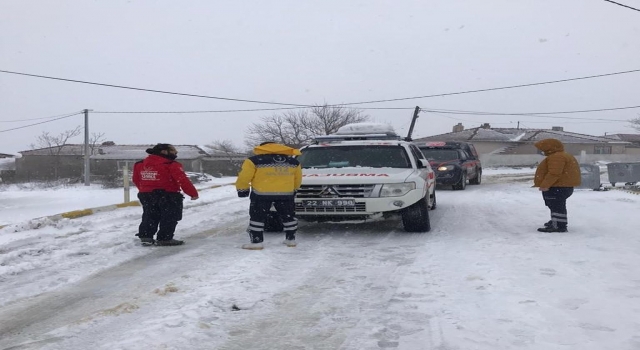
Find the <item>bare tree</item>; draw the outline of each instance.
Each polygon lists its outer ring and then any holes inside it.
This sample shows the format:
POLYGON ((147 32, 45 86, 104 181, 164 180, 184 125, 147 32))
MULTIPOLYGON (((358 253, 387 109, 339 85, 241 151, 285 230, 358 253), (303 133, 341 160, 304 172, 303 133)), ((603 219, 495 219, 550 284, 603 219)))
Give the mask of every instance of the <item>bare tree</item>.
POLYGON ((628 121, 631 123, 631 127, 632 127, 638 131, 640 131, 640 114, 638 117, 630 120, 628 121))
POLYGON ((52 135, 46 131, 37 137, 36 142, 37 143, 31 144, 32 149, 41 148, 46 149, 47 153, 52 156, 51 171, 49 175, 55 179, 59 178, 61 163, 61 153, 64 147, 70 138, 74 137, 80 134, 82 130, 82 126, 78 126, 74 129, 64 131, 57 135, 52 135))
POLYGON ((243 162, 244 158, 249 152, 247 151, 243 151, 238 147, 237 147, 229 140, 223 140, 219 141, 214 141, 210 144, 204 145, 208 148, 223 154, 228 161, 230 165, 235 167, 239 166, 243 162))
POLYGON ((105 140, 104 135, 106 134, 102 132, 100 133, 92 133, 90 137, 89 136, 89 141, 90 155, 94 155, 98 146, 102 144, 105 140))
POLYGON ((255 123, 249 126, 245 143, 249 148, 266 141, 271 141, 281 143, 293 147, 298 148, 311 142, 316 135, 326 135, 334 133, 341 127, 347 124, 369 121, 369 116, 362 114, 361 110, 343 107, 344 106, 331 106, 326 104, 321 106, 316 106, 309 109, 289 111, 262 118, 260 123, 255 123))
POLYGON ((52 135, 48 132, 44 132, 37 137, 36 143, 31 144, 32 149, 41 148, 47 148, 48 153, 55 156, 59 155, 64 147, 67 143, 70 138, 77 136, 82 132, 82 126, 78 126, 74 129, 64 131, 57 135, 52 135))

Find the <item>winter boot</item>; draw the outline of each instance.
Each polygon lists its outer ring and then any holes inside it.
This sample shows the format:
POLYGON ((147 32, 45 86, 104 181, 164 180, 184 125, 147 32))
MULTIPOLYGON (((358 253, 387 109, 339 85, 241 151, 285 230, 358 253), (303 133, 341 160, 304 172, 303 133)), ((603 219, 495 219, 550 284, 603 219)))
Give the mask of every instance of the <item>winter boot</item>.
POLYGON ((556 232, 568 232, 567 228, 565 226, 564 228, 551 226, 546 226, 543 228, 538 228, 537 231, 542 232, 549 232, 547 233, 556 232))
POLYGON ((295 239, 289 240, 291 239, 286 239, 282 242, 288 247, 296 247, 297 245, 297 241, 296 243, 295 239))
POLYGON ((160 240, 156 241, 156 245, 159 246, 175 246, 184 244, 184 241, 180 240, 171 239, 169 240, 160 240))
POLYGON ((262 250, 263 248, 263 243, 261 242, 257 242, 259 243, 252 243, 244 244, 242 245, 242 249, 253 250, 262 250))
POLYGON ((155 244, 155 240, 152 238, 140 238, 140 239, 142 246, 150 246, 155 244))
POLYGON ((547 221, 549 222, 544 223, 544 227, 552 227, 553 225, 553 221, 551 220, 547 221))

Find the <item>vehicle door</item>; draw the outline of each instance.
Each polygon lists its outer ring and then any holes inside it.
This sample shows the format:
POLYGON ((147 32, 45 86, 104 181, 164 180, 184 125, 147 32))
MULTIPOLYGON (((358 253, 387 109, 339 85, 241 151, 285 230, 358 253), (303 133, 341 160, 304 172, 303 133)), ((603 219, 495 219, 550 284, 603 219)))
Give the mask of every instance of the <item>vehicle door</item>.
POLYGON ((474 161, 465 150, 460 149, 458 151, 460 158, 460 163, 463 171, 467 174, 467 178, 474 178, 476 173, 475 168, 475 163, 474 161))
POLYGON ((427 159, 417 146, 411 144, 409 147, 416 163, 416 166, 420 177, 424 179, 427 185, 425 187, 429 192, 435 185, 435 173, 432 169, 427 159), (419 160, 422 159, 426 162, 426 167, 421 167, 419 160))

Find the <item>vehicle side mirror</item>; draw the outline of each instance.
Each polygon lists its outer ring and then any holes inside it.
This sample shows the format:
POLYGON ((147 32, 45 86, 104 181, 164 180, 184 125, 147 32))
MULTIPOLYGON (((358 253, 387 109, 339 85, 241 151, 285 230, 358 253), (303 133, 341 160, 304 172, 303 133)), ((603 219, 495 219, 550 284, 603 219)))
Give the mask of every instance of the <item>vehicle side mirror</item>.
POLYGON ((418 168, 427 168, 429 164, 428 160, 424 159, 419 159, 418 162, 418 168))

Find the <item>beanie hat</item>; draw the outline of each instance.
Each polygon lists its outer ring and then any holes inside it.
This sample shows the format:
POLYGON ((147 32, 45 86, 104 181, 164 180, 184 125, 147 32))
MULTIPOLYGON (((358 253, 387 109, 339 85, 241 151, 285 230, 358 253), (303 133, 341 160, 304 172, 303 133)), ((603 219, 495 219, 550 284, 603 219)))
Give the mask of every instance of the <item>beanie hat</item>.
POLYGON ((171 147, 171 145, 166 143, 158 143, 152 148, 150 148, 146 149, 146 153, 151 154, 156 154, 156 155, 161 153, 161 151, 165 150, 169 150, 171 147))

